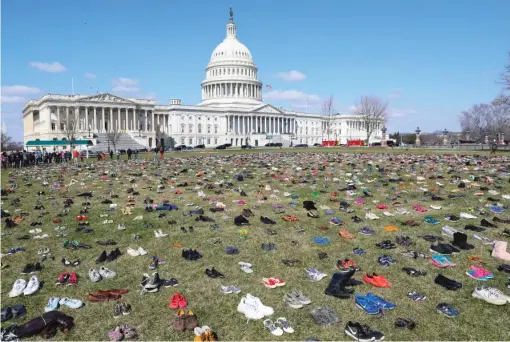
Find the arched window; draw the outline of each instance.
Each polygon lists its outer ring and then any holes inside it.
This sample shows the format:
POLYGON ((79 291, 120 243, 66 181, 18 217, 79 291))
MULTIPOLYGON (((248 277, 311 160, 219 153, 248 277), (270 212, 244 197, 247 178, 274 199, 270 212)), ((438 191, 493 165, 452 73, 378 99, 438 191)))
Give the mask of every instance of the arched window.
POLYGON ((214 133, 218 133, 218 125, 215 125, 214 128, 214 133))
POLYGON ((191 124, 189 124, 189 133, 192 133, 193 131, 193 125, 191 124))
POLYGON ((201 133, 202 131, 202 124, 198 124, 198 133, 201 133))
POLYGON ((183 124, 181 124, 181 133, 185 133, 185 125, 183 124))
POLYGON ((207 133, 211 133, 211 125, 207 125, 207 133))

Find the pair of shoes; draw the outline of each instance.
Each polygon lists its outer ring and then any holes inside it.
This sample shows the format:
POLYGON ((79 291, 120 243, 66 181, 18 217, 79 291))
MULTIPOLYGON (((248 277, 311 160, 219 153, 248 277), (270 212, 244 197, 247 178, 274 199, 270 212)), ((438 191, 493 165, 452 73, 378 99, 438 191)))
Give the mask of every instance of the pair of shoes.
POLYGON ((221 286, 220 291, 221 293, 226 294, 233 294, 231 293, 237 294, 241 292, 241 289, 235 286, 231 285, 227 286, 221 286))
POLYGON ((191 248, 187 250, 183 250, 181 255, 184 259, 189 260, 197 260, 203 257, 202 256, 197 250, 192 250, 191 248))
POLYGON ((387 266, 389 266, 395 264, 396 262, 391 256, 387 255, 384 255, 378 258, 378 260, 379 264, 386 267, 387 266))
POLYGON ((301 308, 305 305, 311 304, 311 302, 310 298, 305 296, 300 292, 294 289, 289 293, 284 296, 284 302, 288 304, 291 308, 297 309, 301 308))
POLYGON ((159 238, 168 236, 170 234, 164 233, 163 233, 161 229, 157 230, 154 230, 154 234, 156 238, 159 238))
POLYGON ((61 263, 66 266, 71 266, 75 267, 79 265, 80 263, 80 259, 75 259, 77 260, 71 261, 67 260, 64 256, 61 260, 61 263))
POLYGON ((340 322, 341 320, 340 318, 334 310, 330 307, 318 307, 311 310, 310 314, 317 325, 323 326, 327 326, 335 324, 340 322))
POLYGON ((256 320, 261 319, 266 316, 271 316, 274 312, 273 308, 270 307, 263 304, 259 298, 252 295, 248 293, 245 297, 242 297, 239 304, 238 303, 237 311, 245 315, 248 320, 256 320))
POLYGON ((23 316, 27 313, 26 309, 24 305, 16 305, 12 307, 5 307, 1 309, 1 321, 2 323, 12 319, 17 319, 23 316))
POLYGON ((65 272, 60 274, 56 282, 56 285, 65 285, 63 284, 72 285, 76 285, 78 282, 78 277, 76 273, 74 272, 68 273, 70 272, 65 272))
POLYGON ((169 308, 174 309, 178 309, 178 308, 182 309, 186 307, 188 303, 186 299, 183 295, 179 293, 175 293, 170 299, 169 304, 169 308))
POLYGON ((103 262, 108 261, 110 262, 115 260, 122 255, 119 248, 117 248, 109 253, 108 253, 105 251, 104 250, 96 260, 96 264, 102 263, 103 262))
POLYGON ((179 331, 190 330, 194 330, 198 325, 198 320, 196 315, 190 310, 189 309, 186 313, 185 311, 181 309, 176 314, 175 321, 174 319, 173 326, 174 330, 179 331))
POLYGON ((310 280, 315 281, 317 282, 321 280, 325 277, 327 276, 327 274, 319 271, 318 269, 314 267, 315 268, 309 268, 305 269, 305 272, 307 276, 310 280))
POLYGON ((225 277, 222 273, 218 272, 214 267, 211 269, 206 269, 205 272, 206 275, 211 278, 223 278, 225 277))
POLYGON ((431 245, 429 250, 434 253, 437 253, 445 255, 451 255, 455 253, 459 253, 461 251, 460 250, 449 244, 445 243, 435 243, 431 245))
POLYGON ((380 247, 382 249, 392 249, 396 248, 396 245, 389 240, 386 240, 376 243, 376 246, 380 247))
POLYGON ((48 301, 48 303, 45 307, 45 312, 53 311, 58 309, 60 305, 61 306, 66 306, 73 309, 77 309, 82 307, 83 306, 83 302, 81 300, 68 298, 50 297, 48 301))
POLYGON ((27 295, 31 295, 35 293, 40 287, 40 282, 37 276, 33 275, 27 283, 24 279, 17 279, 14 283, 12 289, 9 293, 9 297, 14 298, 12 297, 17 297, 22 294, 26 296, 27 295))
POLYGON ((101 266, 99 270, 94 269, 90 269, 88 273, 89 277, 92 282, 97 282, 101 280, 102 279, 112 279, 116 276, 116 272, 113 271, 103 266, 101 266))
POLYGON ((347 259, 339 260, 337 262, 337 268, 338 268, 343 272, 347 272, 351 270, 359 271, 361 269, 360 268, 357 263, 353 260, 346 258, 347 259))
POLYGON ((435 266, 441 268, 449 267, 453 267, 457 265, 456 264, 452 262, 450 258, 448 256, 444 255, 433 255, 431 259, 431 263, 435 266))
POLYGON ((131 313, 132 309, 130 304, 126 303, 119 303, 115 305, 114 310, 114 318, 117 318, 124 315, 128 315, 131 313))
POLYGON ((401 269, 409 275, 415 277, 420 276, 424 276, 428 273, 427 272, 419 270, 409 267, 405 267, 401 269))
POLYGON ((145 273, 142 278, 140 285, 142 288, 142 294, 147 292, 150 293, 157 292, 162 284, 163 282, 160 278, 158 272, 154 272, 151 276, 145 273))
POLYGON ((439 303, 436 307, 436 308, 438 312, 443 314, 448 317, 451 318, 457 317, 459 314, 458 310, 457 310, 451 305, 447 303, 439 303))
POLYGON ((356 306, 362 309, 369 314, 379 314, 383 310, 390 310, 395 308, 395 304, 386 301, 382 298, 369 292, 366 296, 360 294, 355 296, 355 300, 356 306))
POLYGON ((380 332, 372 330, 368 325, 363 325, 357 322, 349 321, 346 325, 344 332, 346 335, 359 342, 380 341, 384 339, 384 334, 380 332))
POLYGON ((412 330, 416 327, 416 323, 412 320, 398 317, 395 322, 395 327, 402 328, 407 328, 408 330, 412 330))
POLYGON ((141 247, 138 247, 138 249, 134 249, 129 247, 128 249, 127 247, 127 253, 131 256, 137 256, 146 255, 148 252, 141 247))
POLYGON ((246 273, 253 273, 253 272, 252 268, 251 270, 252 264, 244 262, 238 262, 238 265, 240 265, 242 271, 244 271, 246 273))
POLYGON ((372 285, 376 287, 383 287, 383 288, 393 286, 388 282, 385 277, 374 273, 370 274, 365 274, 363 281, 372 285))
POLYGON ((42 267, 40 263, 38 262, 34 264, 31 263, 27 264, 21 272, 21 274, 31 274, 39 272, 42 270, 42 267))
POLYGON ((343 238, 346 239, 353 239, 356 237, 350 233, 345 229, 342 229, 338 231, 338 235, 343 238))
POLYGON ((216 334, 207 326, 205 326, 199 327, 198 326, 194 328, 194 332, 195 336, 194 341, 216 341, 217 339, 216 334))
POLYGON ((448 278, 440 274, 434 279, 435 283, 449 290, 450 290, 454 291, 459 289, 462 287, 462 283, 460 283, 454 280, 448 278))
POLYGON ((275 322, 271 321, 273 320, 267 319, 263 321, 264 328, 268 329, 271 334, 275 336, 282 336, 284 332, 289 333, 294 333, 294 329, 290 326, 289 322, 284 317, 280 317, 275 322))
POLYGON ((138 336, 136 330, 132 325, 128 324, 121 324, 121 325, 111 330, 107 334, 111 341, 119 341, 123 339, 133 339, 138 336))
POLYGON ((413 292, 409 292, 408 295, 409 298, 415 301, 422 301, 426 299, 426 296, 424 296, 420 294, 415 291, 411 291, 413 292))

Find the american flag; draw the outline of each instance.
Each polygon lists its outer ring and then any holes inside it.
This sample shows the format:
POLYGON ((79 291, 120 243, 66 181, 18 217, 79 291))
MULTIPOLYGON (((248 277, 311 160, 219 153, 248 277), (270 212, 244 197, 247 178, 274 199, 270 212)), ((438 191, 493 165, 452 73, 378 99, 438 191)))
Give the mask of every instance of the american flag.
POLYGON ((272 89, 272 87, 273 86, 269 85, 264 86, 268 89, 272 89))

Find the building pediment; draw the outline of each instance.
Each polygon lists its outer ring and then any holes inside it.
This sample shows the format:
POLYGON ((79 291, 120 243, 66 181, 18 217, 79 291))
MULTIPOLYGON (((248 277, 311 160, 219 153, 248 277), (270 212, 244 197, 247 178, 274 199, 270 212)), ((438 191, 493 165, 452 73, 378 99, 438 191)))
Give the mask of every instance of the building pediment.
POLYGON ((257 108, 252 112, 257 113, 268 113, 281 114, 285 113, 283 111, 273 106, 268 104, 264 104, 264 105, 257 108))
POLYGON ((125 104, 134 104, 134 102, 130 100, 114 95, 107 93, 101 93, 103 94, 99 94, 87 97, 80 99, 81 101, 102 102, 108 103, 125 104))

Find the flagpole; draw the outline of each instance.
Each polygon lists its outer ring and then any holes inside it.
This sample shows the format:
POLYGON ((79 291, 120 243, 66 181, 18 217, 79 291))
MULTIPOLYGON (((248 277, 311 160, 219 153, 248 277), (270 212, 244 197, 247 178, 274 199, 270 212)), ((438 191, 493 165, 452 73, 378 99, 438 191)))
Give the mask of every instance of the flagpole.
POLYGON ((72 78, 72 94, 75 95, 74 88, 74 78, 72 78))

